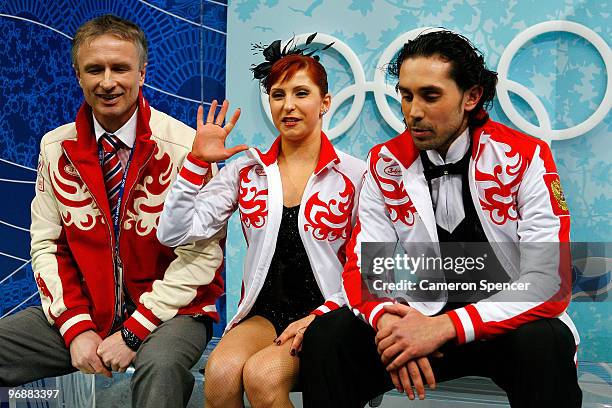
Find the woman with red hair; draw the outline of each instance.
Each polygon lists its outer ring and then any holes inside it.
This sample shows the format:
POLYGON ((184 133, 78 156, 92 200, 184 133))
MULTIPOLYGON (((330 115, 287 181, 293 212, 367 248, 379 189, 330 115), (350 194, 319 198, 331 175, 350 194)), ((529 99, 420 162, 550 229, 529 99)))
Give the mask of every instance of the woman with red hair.
POLYGON ((294 47, 281 49, 279 40, 267 47, 261 46, 266 61, 251 69, 268 95, 273 121, 280 134, 266 153, 243 145, 225 148, 225 140, 240 116, 240 109, 223 126, 229 103, 225 101, 216 117, 217 101, 212 103, 205 121, 202 107, 198 109, 197 132, 192 148, 167 198, 158 229, 158 238, 167 245, 176 246, 211 237, 223 230, 231 214, 238 208, 244 235, 248 246, 245 258, 241 300, 236 314, 228 324, 224 335, 208 360, 205 372, 205 407, 243 407, 243 391, 253 407, 290 406, 289 393, 298 383, 299 353, 304 333, 314 318, 344 305, 341 276, 345 257, 345 247, 350 237, 365 163, 334 148, 322 130, 322 119, 331 104, 326 72, 312 52, 294 47), (213 178, 207 181, 211 163, 227 159, 244 150, 246 154, 230 162, 213 178))

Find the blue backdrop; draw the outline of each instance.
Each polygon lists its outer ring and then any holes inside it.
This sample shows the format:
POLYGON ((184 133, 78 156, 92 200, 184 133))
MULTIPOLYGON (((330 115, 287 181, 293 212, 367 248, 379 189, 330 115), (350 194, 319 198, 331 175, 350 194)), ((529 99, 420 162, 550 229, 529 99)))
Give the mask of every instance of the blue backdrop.
MULTIPOLYGON (((67 122, 72 122, 83 99, 70 62, 71 37, 83 22, 106 13, 113 13, 137 23, 146 32, 150 51, 144 95, 153 106, 194 127, 198 103, 225 98, 226 1, 186 0, 128 0, 122 1, 84 0, 5 0, 0 3, 0 101, 0 206, 0 318, 30 305, 40 303, 30 264, 29 248, 30 202, 34 194, 35 171, 40 139, 47 132, 67 122)), ((223 297, 221 309, 225 310, 223 297)))

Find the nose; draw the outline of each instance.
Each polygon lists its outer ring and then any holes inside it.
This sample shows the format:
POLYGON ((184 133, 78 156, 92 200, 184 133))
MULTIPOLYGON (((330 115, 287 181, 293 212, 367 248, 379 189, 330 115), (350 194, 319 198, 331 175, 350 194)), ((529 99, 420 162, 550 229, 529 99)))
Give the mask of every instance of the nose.
POLYGON ((110 91, 111 90, 116 86, 116 82, 114 78, 113 79, 113 74, 111 69, 106 69, 103 77, 99 84, 101 88, 102 88, 106 91, 110 91))
POLYGON ((409 118, 412 122, 416 122, 424 118, 424 111, 422 106, 420 102, 415 97, 410 104, 409 108, 408 109, 409 118))
POLYGON ((288 94, 285 98, 283 108, 286 112, 290 112, 294 110, 295 108, 295 102, 293 96, 289 95, 288 94))

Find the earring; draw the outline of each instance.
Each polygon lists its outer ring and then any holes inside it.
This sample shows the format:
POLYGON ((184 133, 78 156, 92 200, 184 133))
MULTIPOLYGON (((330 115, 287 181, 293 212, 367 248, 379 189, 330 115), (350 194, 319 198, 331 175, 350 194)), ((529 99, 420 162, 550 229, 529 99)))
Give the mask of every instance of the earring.
POLYGON ((321 115, 325 115, 328 111, 328 109, 324 109, 323 111, 322 109, 321 115))

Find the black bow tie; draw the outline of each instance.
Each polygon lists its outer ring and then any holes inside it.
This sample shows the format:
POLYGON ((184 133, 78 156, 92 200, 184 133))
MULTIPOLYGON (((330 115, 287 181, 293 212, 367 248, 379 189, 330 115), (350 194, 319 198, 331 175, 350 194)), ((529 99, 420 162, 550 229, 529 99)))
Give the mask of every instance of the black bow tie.
POLYGON ((450 163, 441 165, 434 165, 429 158, 426 151, 421 151, 420 154, 424 169, 424 174, 427 182, 445 175, 456 174, 462 175, 467 173, 471 149, 468 150, 462 159, 454 163, 450 163))

